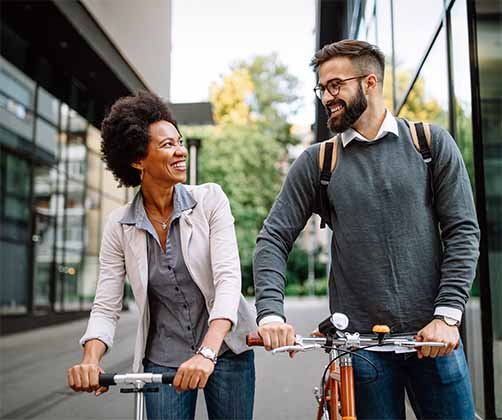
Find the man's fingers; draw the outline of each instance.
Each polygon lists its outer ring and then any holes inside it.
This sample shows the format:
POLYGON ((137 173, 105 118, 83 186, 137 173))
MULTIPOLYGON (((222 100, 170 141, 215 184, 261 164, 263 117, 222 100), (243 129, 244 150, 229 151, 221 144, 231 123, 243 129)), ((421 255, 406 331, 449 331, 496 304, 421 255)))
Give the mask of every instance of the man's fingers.
POLYGON ((429 357, 433 358, 437 357, 438 354, 440 350, 440 347, 431 347, 430 353, 429 357))
POLYGON ((180 368, 179 368, 173 380, 172 386, 173 386, 177 389, 179 388, 183 379, 183 370, 180 368))
POLYGON ((421 352, 424 357, 429 357, 431 353, 431 347, 427 346, 423 346, 422 348, 421 346, 421 352))

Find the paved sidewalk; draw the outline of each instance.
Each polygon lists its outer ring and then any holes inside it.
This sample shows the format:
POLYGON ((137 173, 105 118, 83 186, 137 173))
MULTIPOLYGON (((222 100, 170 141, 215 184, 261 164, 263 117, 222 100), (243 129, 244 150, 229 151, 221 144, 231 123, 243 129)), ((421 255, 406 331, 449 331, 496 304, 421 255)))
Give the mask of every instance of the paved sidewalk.
MULTIPOLYGON (((115 388, 98 398, 91 394, 75 393, 67 387, 66 370, 80 360, 82 353, 77 341, 84 331, 88 320, 82 320, 0 338, 0 419, 45 419, 56 420, 129 419, 133 418, 134 397, 130 394, 122 394, 115 388)), ((261 420, 298 419, 314 419, 316 407, 312 388, 319 386, 320 378, 328 356, 321 352, 300 353, 292 360, 286 355, 273 356, 262 349, 255 349, 257 380, 255 407, 255 419, 261 420)), ((124 313, 119 321, 114 346, 104 359, 102 365, 106 372, 125 372, 130 370, 135 337, 137 314, 133 311, 124 313)), ((302 335, 310 333, 320 321, 329 315, 327 298, 288 298, 285 308, 288 319, 302 335)), ((204 398, 200 394, 196 419, 207 419, 204 398)))

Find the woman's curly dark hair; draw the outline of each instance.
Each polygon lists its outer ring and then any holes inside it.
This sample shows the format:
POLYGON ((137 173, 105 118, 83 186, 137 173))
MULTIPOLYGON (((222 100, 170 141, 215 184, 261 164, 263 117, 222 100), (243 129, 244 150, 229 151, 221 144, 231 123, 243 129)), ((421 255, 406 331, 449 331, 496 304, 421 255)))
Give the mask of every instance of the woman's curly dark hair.
POLYGON ((177 126, 172 114, 165 103, 156 94, 141 91, 134 95, 120 98, 114 103, 109 113, 102 122, 101 131, 102 140, 101 145, 102 158, 106 165, 121 185, 134 187, 141 183, 140 171, 132 167, 131 164, 145 158, 147 154, 149 141, 149 126, 153 123, 164 120, 177 126))

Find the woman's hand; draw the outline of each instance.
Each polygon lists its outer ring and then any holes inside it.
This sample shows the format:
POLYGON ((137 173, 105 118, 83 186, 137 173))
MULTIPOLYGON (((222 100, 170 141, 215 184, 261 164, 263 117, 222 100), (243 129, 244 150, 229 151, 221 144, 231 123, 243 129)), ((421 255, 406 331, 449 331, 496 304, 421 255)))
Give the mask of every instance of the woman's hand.
POLYGON ((95 395, 98 396, 108 391, 108 387, 99 387, 99 374, 105 371, 95 362, 87 363, 82 362, 82 363, 75 365, 68 370, 68 384, 75 392, 91 392, 95 391, 95 395))
POLYGON ((173 381, 173 385, 178 392, 189 390, 191 389, 204 388, 210 375, 213 373, 215 364, 210 360, 205 358, 201 355, 197 354, 186 361, 178 368, 177 373, 173 381))

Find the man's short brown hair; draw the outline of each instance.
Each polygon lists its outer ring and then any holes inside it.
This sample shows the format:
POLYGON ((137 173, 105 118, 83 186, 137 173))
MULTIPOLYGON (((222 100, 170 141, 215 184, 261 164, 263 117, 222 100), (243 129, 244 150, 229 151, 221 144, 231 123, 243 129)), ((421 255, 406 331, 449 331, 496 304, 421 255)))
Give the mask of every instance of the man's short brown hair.
POLYGON ((326 45, 323 48, 316 52, 310 64, 317 70, 321 64, 335 57, 346 57, 350 59, 355 67, 363 74, 368 74, 372 73, 376 75, 379 82, 383 85, 385 66, 385 56, 378 47, 364 41, 347 39, 326 45))

